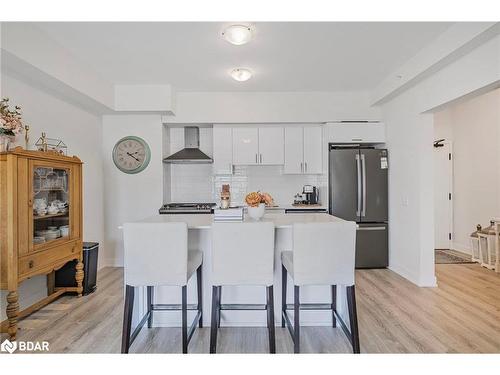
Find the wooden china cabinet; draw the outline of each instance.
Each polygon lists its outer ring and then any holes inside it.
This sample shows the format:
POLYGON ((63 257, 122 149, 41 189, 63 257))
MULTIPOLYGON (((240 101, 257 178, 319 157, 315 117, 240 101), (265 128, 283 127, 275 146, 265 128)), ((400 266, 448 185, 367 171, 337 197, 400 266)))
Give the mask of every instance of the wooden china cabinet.
POLYGON ((18 319, 22 318, 51 302, 65 292, 76 292, 80 298, 82 294, 83 269, 82 256, 82 163, 79 158, 65 156, 55 152, 29 151, 18 147, 11 151, 0 153, 0 289, 8 291, 6 313, 8 319, 1 323, 2 331, 9 333, 11 340, 16 338, 18 319), (20 283, 36 275, 47 275, 47 284, 48 296, 42 300, 19 312, 18 294, 17 290, 20 283), (77 287, 55 288, 55 271, 71 260, 77 260, 75 278, 77 287))

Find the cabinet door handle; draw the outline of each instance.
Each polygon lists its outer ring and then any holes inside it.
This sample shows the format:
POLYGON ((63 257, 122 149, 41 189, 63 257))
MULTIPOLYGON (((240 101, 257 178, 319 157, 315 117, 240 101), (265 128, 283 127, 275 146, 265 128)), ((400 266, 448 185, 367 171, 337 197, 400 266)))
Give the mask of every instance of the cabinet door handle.
POLYGON ((255 157, 255 162, 258 163, 258 155, 256 152, 255 157))
POLYGON ((262 159, 263 161, 262 155, 261 153, 260 156, 260 162, 262 165, 262 159))
POLYGON ((34 261, 32 260, 30 260, 28 264, 28 265, 30 269, 34 267, 34 261))
POLYGON ((303 164, 301 161, 300 165, 301 173, 303 173, 303 164))
POLYGON ((304 163, 305 167, 305 173, 307 173, 307 162, 304 163))

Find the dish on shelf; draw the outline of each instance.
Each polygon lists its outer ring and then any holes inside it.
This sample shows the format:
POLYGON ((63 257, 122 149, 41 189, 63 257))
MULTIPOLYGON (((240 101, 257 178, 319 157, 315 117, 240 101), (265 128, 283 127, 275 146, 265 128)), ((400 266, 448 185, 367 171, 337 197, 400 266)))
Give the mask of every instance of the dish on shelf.
POLYGON ((45 216, 47 214, 48 210, 45 208, 43 209, 37 209, 36 211, 36 215, 39 216, 45 216))
POLYGON ((42 237, 47 241, 53 240, 57 238, 61 237, 61 231, 58 229, 54 230, 39 230, 35 231, 35 234, 40 237, 42 237))
POLYGON ((64 237, 69 236, 69 225, 62 225, 64 226, 60 226, 59 228, 61 236, 64 237))
POLYGON ((45 237, 41 236, 36 236, 33 238, 33 242, 34 244, 38 244, 45 243, 46 242, 45 237))

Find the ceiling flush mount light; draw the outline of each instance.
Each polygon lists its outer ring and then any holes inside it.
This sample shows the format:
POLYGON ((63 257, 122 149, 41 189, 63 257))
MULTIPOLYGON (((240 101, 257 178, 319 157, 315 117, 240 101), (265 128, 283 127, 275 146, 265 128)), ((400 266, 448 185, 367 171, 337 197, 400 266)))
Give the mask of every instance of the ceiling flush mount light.
POLYGON ((249 80, 252 76, 252 72, 249 69, 245 68, 237 68, 233 70, 232 70, 230 74, 231 74, 232 78, 237 81, 242 82, 249 80))
POLYGON ((223 31, 222 36, 229 42, 235 45, 242 45, 247 43, 251 40, 252 36, 252 31, 250 27, 242 25, 231 25, 223 31))

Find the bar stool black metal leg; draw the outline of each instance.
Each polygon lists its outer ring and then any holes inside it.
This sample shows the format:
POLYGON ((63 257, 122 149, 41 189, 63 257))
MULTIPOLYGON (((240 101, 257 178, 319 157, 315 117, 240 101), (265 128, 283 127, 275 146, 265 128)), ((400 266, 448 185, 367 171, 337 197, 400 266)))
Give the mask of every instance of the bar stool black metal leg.
POLYGON ((222 286, 219 286, 218 289, 218 305, 217 303, 218 308, 217 313, 218 311, 217 320, 217 327, 220 328, 221 324, 221 302, 222 290, 222 286))
POLYGON ((299 317, 300 311, 300 303, 299 286, 295 285, 294 288, 294 353, 300 353, 300 315, 299 317))
POLYGON ((349 315, 350 328, 351 338, 353 353, 360 353, 359 333, 358 328, 357 313, 355 293, 355 286, 347 286, 347 299, 349 315))
POLYGON ((282 265, 282 302, 281 327, 285 329, 286 324, 285 320, 284 315, 286 312, 286 303, 287 283, 287 272, 286 268, 282 265))
POLYGON ((267 309, 268 325, 269 343, 270 353, 276 353, 275 336, 275 332, 274 309, 274 304, 273 285, 267 287, 267 309))
POLYGON ((152 308, 154 296, 154 287, 152 286, 147 286, 147 295, 148 315, 149 313, 148 322, 148 328, 152 328, 153 320, 153 312, 152 308))
POLYGON ((130 343, 131 327, 133 311, 134 295, 134 286, 126 285, 125 295, 124 310, 123 324, 122 333, 122 340, 121 353, 128 353, 129 351, 130 343))
POLYGON ((213 285, 212 290, 212 294, 211 317, 211 322, 210 345, 210 353, 216 353, 217 339, 217 308, 218 310, 217 304, 218 296, 217 298, 218 291, 218 287, 213 285))
POLYGON ((331 287, 332 303, 332 326, 335 327, 337 326, 336 321, 336 316, 335 316, 337 305, 337 287, 336 285, 332 285, 331 287))
POLYGON ((185 355, 188 351, 188 337, 187 316, 187 285, 183 285, 185 286, 182 286, 182 305, 181 309, 182 313, 182 350, 185 355))
POLYGON ((197 270, 197 288, 198 306, 198 310, 200 315, 199 324, 199 328, 203 328, 203 317, 202 313, 203 309, 203 300, 202 295, 203 297, 202 288, 202 266, 200 265, 197 270))

